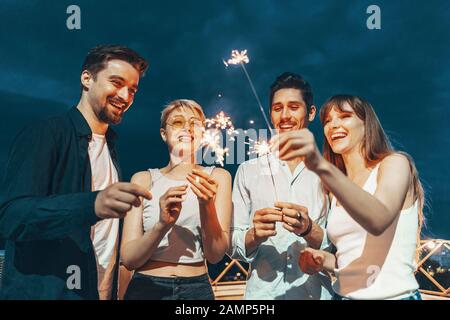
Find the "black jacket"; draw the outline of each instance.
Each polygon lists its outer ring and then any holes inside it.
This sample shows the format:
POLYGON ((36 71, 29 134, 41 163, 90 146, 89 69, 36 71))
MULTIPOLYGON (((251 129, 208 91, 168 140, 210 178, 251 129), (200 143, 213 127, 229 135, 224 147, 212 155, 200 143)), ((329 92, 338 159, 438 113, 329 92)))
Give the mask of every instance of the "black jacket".
MULTIPOLYGON (((99 221, 94 210, 95 200, 98 192, 91 192, 91 171, 88 150, 89 141, 92 137, 91 129, 79 110, 74 107, 64 115, 37 122, 21 131, 15 139, 10 151, 3 182, 0 187, 0 237, 5 238, 5 264, 0 299, 98 299, 96 259, 90 236, 90 227, 99 221), (81 288, 74 287, 79 279, 81 288)), ((106 137, 112 160, 121 177, 114 145, 115 133, 109 128, 106 137)))

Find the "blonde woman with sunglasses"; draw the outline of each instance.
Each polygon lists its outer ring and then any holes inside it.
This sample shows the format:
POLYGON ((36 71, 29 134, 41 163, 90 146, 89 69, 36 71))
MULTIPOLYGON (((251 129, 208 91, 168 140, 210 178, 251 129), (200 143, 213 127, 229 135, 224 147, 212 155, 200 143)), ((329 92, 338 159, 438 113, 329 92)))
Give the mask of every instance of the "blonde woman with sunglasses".
POLYGON ((167 105, 162 112, 160 133, 163 140, 168 147, 170 161, 165 167, 136 173, 130 181, 151 190, 153 199, 143 202, 142 206, 130 210, 125 218, 121 250, 122 264, 129 270, 135 271, 125 295, 125 299, 170 300, 196 299, 207 300, 214 298, 207 271, 206 261, 219 263, 228 249, 230 241, 231 206, 231 176, 225 169, 212 167, 203 167, 197 164, 196 152, 201 146, 201 141, 204 130, 205 118, 203 110, 199 104, 191 100, 175 100, 167 105))

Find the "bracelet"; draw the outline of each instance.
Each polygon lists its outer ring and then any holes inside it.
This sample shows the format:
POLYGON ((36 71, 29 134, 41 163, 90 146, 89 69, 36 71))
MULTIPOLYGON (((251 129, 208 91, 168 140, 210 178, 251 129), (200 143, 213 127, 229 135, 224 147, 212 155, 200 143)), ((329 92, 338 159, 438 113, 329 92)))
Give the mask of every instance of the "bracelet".
POLYGON ((309 223, 308 228, 305 230, 306 231, 300 234, 297 235, 301 237, 305 237, 307 236, 311 233, 312 229, 313 222, 312 221, 310 217, 308 215, 308 219, 309 223))

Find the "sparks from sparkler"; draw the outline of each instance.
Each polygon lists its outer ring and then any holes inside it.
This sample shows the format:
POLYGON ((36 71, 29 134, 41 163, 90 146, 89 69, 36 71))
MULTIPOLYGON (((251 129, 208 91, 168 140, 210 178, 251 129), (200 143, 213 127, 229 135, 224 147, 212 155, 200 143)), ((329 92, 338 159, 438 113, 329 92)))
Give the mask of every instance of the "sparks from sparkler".
POLYGON ((223 160, 224 162, 224 158, 228 153, 228 148, 222 148, 220 145, 220 131, 216 129, 206 129, 203 136, 202 142, 202 146, 209 148, 215 153, 216 157, 216 163, 218 163, 222 166, 224 165, 223 160))
POLYGON ((276 202, 278 202, 278 198, 279 200, 277 189, 275 184, 274 177, 272 170, 271 164, 268 156, 271 152, 271 147, 272 147, 271 143, 266 141, 267 140, 256 141, 250 138, 249 137, 249 141, 250 149, 248 153, 249 154, 257 154, 258 156, 259 157, 266 156, 270 172, 272 182, 274 190, 276 202))
POLYGON ((260 157, 268 154, 271 153, 271 144, 264 140, 260 141, 256 141, 252 139, 249 138, 249 141, 250 149, 248 153, 249 154, 256 154, 260 157))
POLYGON ((237 65, 239 64, 242 68, 245 74, 250 86, 253 93, 257 101, 257 103, 266 123, 266 124, 272 136, 274 132, 267 117, 259 97, 257 93, 252 80, 245 66, 245 64, 249 63, 249 59, 247 54, 247 50, 240 51, 235 49, 236 50, 232 50, 231 58, 226 61, 226 63, 224 59, 224 63, 227 67, 230 65, 237 65))
POLYGON ((231 54, 231 58, 226 61, 224 59, 223 61, 226 67, 228 67, 230 64, 235 65, 242 63, 248 63, 249 61, 249 59, 247 55, 247 50, 240 51, 236 50, 232 50, 231 54))
POLYGON ((232 122, 230 117, 226 115, 223 111, 220 111, 215 117, 210 119, 206 119, 206 125, 207 129, 213 127, 217 129, 226 130, 226 132, 230 137, 230 141, 235 141, 235 140, 234 136, 238 134, 239 133, 235 128, 232 122))
POLYGON ((222 167, 224 164, 224 157, 228 154, 229 148, 222 148, 220 145, 220 130, 226 130, 226 134, 230 135, 230 140, 234 142, 234 135, 237 135, 238 133, 233 124, 230 117, 226 115, 222 110, 214 118, 206 119, 206 129, 205 129, 202 141, 202 145, 211 149, 215 153, 216 157, 216 163, 219 163, 222 167))

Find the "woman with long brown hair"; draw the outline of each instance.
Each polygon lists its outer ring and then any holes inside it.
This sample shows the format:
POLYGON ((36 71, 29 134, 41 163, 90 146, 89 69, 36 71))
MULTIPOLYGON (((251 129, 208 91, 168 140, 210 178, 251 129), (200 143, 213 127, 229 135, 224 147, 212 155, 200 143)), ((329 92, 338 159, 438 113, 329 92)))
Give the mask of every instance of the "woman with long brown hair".
POLYGON ((323 184, 331 199, 331 206, 328 214, 327 233, 336 250, 335 254, 319 250, 307 249, 301 253, 299 261, 302 271, 311 274, 324 271, 334 274, 336 278, 333 287, 336 293, 335 299, 420 299, 417 282, 414 276, 415 267, 414 260, 423 219, 424 193, 412 158, 405 153, 394 151, 371 105, 362 98, 349 95, 338 95, 330 98, 321 109, 320 116, 325 136, 323 157, 319 152, 313 134, 306 129, 277 136, 273 140, 275 150, 279 148, 279 157, 284 160, 300 156, 304 157, 306 166, 320 176, 323 184))

